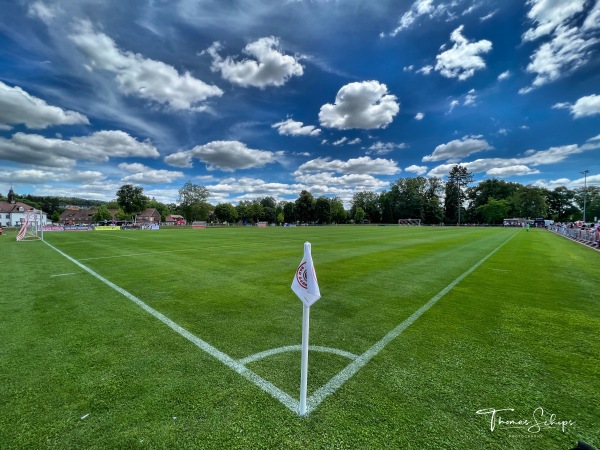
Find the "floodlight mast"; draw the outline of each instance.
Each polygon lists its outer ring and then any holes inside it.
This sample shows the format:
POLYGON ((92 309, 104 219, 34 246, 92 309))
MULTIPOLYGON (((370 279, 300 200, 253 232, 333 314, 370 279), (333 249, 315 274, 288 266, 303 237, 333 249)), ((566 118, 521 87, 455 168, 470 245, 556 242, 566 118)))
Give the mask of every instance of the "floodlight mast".
POLYGON ((583 219, 584 225, 586 222, 586 207, 587 187, 587 175, 590 171, 586 169, 586 170, 579 172, 583 174, 584 174, 584 200, 583 215, 583 219))

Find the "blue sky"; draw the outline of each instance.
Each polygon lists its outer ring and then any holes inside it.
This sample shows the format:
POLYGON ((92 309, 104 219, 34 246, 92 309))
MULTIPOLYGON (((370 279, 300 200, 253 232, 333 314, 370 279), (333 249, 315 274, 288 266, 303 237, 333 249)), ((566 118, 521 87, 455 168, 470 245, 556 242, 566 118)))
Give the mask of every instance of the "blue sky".
POLYGON ((110 201, 123 183, 142 186, 146 194, 168 204, 177 200, 178 189, 188 181, 208 187, 214 204, 274 195, 278 200, 294 200, 304 188, 315 196, 340 197, 348 205, 355 191, 380 191, 399 178, 419 175, 445 177, 455 163, 465 164, 478 182, 492 177, 551 188, 562 185, 574 188, 584 185, 583 170, 589 170, 587 185, 600 185, 600 0, 455 0, 451 1, 351 0, 238 1, 234 0, 151 0, 128 2, 112 0, 2 1, 0 21, 0 191, 5 195, 12 184, 18 194, 73 196, 110 201))

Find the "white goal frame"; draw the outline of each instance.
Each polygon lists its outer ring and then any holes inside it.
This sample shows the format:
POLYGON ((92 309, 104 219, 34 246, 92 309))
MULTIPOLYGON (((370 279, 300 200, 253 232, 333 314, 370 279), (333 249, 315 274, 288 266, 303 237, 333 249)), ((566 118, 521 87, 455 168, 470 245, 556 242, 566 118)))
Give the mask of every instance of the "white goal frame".
POLYGON ((399 219, 398 221, 398 225, 401 226, 420 226, 421 224, 421 219, 399 219))
POLYGON ((25 218, 22 222, 20 231, 17 233, 16 240, 19 241, 30 241, 43 240, 43 230, 42 211, 33 209, 25 212, 25 218))

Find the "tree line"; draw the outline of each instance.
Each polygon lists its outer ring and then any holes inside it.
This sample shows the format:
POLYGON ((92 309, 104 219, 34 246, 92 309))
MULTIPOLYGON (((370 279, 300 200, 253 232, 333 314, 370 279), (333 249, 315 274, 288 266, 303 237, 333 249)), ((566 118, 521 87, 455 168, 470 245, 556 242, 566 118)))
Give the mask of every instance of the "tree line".
POLYGON ((49 213, 51 220, 58 222, 63 205, 97 206, 98 210, 93 220, 99 222, 106 220, 130 220, 147 208, 155 208, 161 215, 162 222, 171 214, 182 215, 187 222, 202 221, 254 224, 258 222, 279 223, 341 224, 346 223, 398 223, 398 219, 418 219, 425 224, 501 223, 504 218, 531 218, 542 217, 561 222, 581 220, 585 196, 587 220, 600 216, 600 188, 596 186, 572 189, 561 186, 552 190, 492 178, 473 185, 473 177, 464 166, 456 165, 451 170, 445 183, 441 178, 412 177, 400 178, 390 184, 389 188, 379 193, 365 191, 354 193, 348 211, 339 197, 328 198, 323 196, 315 198, 308 190, 303 190, 295 201, 278 201, 272 196, 259 197, 253 200, 242 200, 235 206, 230 203, 221 203, 214 205, 208 202, 210 195, 208 188, 188 182, 179 189, 178 203, 164 204, 144 195, 143 188, 129 184, 120 187, 114 200, 107 202, 80 199, 72 197, 17 196, 18 200, 49 213))

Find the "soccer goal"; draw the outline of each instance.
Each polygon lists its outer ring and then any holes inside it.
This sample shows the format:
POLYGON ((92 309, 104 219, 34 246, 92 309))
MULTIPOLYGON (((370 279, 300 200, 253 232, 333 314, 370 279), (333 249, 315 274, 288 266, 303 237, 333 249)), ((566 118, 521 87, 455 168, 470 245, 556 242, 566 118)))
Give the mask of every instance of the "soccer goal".
POLYGON ((43 240, 42 211, 33 209, 26 212, 25 217, 22 221, 21 228, 17 235, 16 240, 19 241, 26 241, 43 240))
POLYGON ((207 222, 205 221, 194 221, 192 224, 192 228, 206 228, 207 224, 207 222))
POLYGON ((398 225, 401 226, 420 226, 421 224, 421 220, 419 219, 399 219, 398 221, 398 225))

